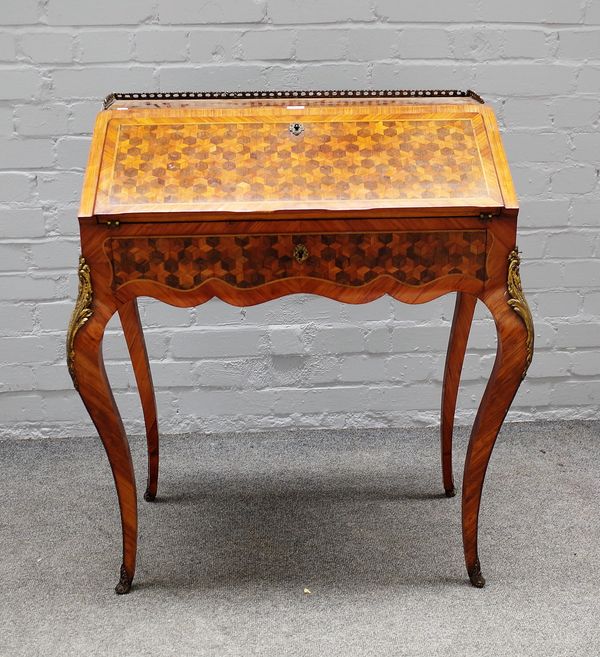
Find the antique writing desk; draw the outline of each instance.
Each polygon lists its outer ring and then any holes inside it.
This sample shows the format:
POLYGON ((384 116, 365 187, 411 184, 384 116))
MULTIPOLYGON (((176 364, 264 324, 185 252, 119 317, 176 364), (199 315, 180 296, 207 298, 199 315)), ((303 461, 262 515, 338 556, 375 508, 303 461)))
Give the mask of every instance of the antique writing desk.
POLYGON ((147 295, 177 306, 195 306, 215 296, 237 306, 256 304, 291 293, 313 293, 349 303, 365 303, 386 294, 406 303, 422 303, 450 292, 458 293, 443 384, 441 431, 443 484, 448 497, 454 494, 451 457, 453 421, 459 379, 476 300, 480 298, 494 317, 498 338, 497 357, 473 427, 465 463, 462 496, 463 543, 467 570, 473 586, 484 586, 477 550, 478 515, 485 471, 503 419, 533 356, 533 326, 519 278, 519 259, 515 244, 518 207, 494 114, 473 91, 386 91, 378 92, 265 92, 161 94, 119 94, 108 97, 96 123, 80 212, 82 254, 79 266, 80 290, 66 340, 69 371, 103 441, 114 476, 122 519, 123 559, 117 593, 128 593, 134 575, 137 543, 137 507, 134 474, 126 435, 105 373, 101 346, 105 326, 114 313, 119 312, 140 392, 147 433, 149 472, 145 500, 155 499, 158 475, 158 434, 155 399, 136 299, 147 295))

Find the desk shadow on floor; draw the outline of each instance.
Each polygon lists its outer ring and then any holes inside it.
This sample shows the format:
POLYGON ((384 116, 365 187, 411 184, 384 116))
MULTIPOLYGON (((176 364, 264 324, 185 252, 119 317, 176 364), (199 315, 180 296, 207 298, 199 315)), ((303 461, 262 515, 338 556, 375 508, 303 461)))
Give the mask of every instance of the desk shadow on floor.
POLYGON ((460 538, 460 498, 449 499, 439 493, 425 490, 417 480, 403 480, 400 485, 392 483, 387 476, 380 476, 377 483, 358 484, 352 478, 333 475, 317 478, 290 476, 268 481, 263 477, 230 478, 221 476, 182 479, 169 482, 155 504, 145 509, 142 516, 140 549, 144 555, 144 573, 139 579, 139 586, 146 588, 199 588, 245 585, 259 585, 326 586, 330 588, 409 584, 461 583, 462 553, 460 538))

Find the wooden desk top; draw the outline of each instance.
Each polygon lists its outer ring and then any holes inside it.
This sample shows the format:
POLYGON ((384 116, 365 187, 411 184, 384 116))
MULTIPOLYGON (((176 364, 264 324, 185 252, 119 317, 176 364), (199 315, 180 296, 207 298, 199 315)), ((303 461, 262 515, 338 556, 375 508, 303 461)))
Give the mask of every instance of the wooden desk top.
POLYGON ((395 92, 287 92, 112 95, 97 119, 79 216, 122 220, 180 220, 221 218, 275 217, 346 216, 471 216, 484 212, 498 215, 502 209, 516 210, 517 203, 493 111, 471 92, 395 92))

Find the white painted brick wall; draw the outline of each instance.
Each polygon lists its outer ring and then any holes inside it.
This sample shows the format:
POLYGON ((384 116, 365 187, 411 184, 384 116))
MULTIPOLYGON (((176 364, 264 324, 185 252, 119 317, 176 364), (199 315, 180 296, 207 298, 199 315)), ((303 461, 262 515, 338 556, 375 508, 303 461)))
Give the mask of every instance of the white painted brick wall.
MULTIPOLYGON (((64 365, 65 330, 77 288, 75 270, 79 248, 76 214, 91 129, 102 98, 111 91, 196 89, 472 87, 483 93, 498 113, 522 206, 519 243, 524 252, 522 274, 536 323, 537 354, 509 417, 514 420, 598 417, 600 394, 600 0, 506 0, 502 2, 421 0, 409 4, 392 0, 222 0, 206 3, 189 0, 106 0, 100 4, 72 0, 4 0, 0 22, 0 436, 72 435, 94 433, 64 365)), ((453 306, 451 297, 420 306, 404 306, 385 297, 366 306, 352 306, 310 296, 296 296, 241 310, 214 300, 197 309, 178 309, 146 300, 141 305, 164 431, 249 429, 278 426, 393 426, 437 423, 443 365, 453 306)), ((480 307, 469 346, 459 403, 459 423, 471 421, 493 362, 496 336, 489 315, 480 307)), ((111 322, 105 343, 107 366, 128 429, 141 431, 141 414, 125 346, 116 320, 111 322)))

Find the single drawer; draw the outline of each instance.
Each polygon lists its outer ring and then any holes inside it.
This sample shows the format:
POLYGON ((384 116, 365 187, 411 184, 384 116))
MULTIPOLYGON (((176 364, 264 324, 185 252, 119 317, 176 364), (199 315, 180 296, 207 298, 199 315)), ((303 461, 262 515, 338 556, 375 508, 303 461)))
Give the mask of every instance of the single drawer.
POLYGON ((213 278, 238 288, 253 288, 286 278, 309 277, 351 287, 360 287, 384 275, 410 286, 421 286, 441 277, 452 275, 466 276, 485 281, 486 230, 451 230, 446 231, 370 232, 318 234, 274 234, 140 237, 112 237, 106 241, 105 248, 113 267, 113 287, 118 288, 132 281, 152 281, 178 290, 193 290, 213 278))

